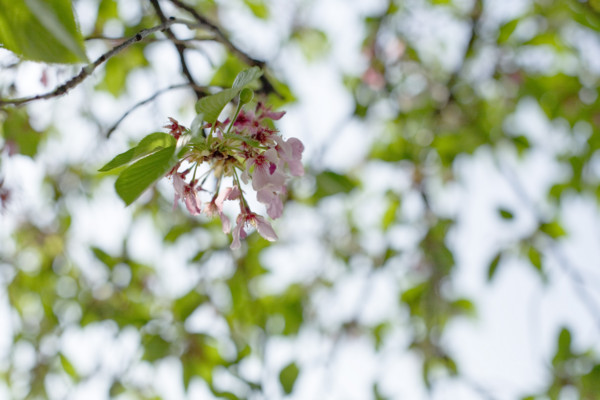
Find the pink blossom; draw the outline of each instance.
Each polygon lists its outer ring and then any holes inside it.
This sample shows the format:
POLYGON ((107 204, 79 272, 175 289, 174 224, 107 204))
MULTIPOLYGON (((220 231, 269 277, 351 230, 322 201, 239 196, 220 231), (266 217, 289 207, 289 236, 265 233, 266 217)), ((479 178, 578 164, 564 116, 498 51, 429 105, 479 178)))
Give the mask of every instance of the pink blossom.
POLYGON ((224 233, 229 233, 231 229, 231 224, 229 218, 223 214, 223 204, 225 200, 233 200, 239 198, 241 193, 238 187, 234 186, 235 187, 230 187, 220 191, 218 196, 213 197, 212 202, 207 203, 203 211, 209 216, 219 215, 222 223, 222 228, 224 233))
POLYGON ((262 237, 269 241, 273 241, 277 240, 277 236, 269 222, 265 220, 262 216, 256 214, 246 208, 237 216, 236 225, 232 233, 233 239, 230 248, 233 249, 238 249, 241 245, 240 239, 244 239, 247 235, 245 228, 246 225, 250 225, 254 226, 262 237))
POLYGON ((257 192, 257 200, 262 203, 266 205, 267 209, 267 213, 272 219, 276 219, 282 216, 283 210, 283 203, 280 194, 285 194, 285 186, 277 188, 270 185, 262 189, 257 192))
POLYGON ((174 136, 175 139, 179 139, 180 136, 185 132, 186 128, 178 123, 179 122, 169 116, 170 124, 165 125, 164 128, 166 128, 170 130, 170 134, 174 136))
POLYGON ((292 137, 285 141, 280 137, 278 136, 274 138, 277 143, 276 149, 280 158, 287 163, 291 174, 295 176, 304 176, 304 168, 301 161, 303 150, 304 152, 304 146, 300 140, 292 137))
POLYGON ((256 157, 249 159, 247 163, 247 172, 249 173, 251 167, 254 166, 254 170, 252 174, 252 185, 255 190, 259 190, 267 185, 282 186, 285 181, 285 176, 281 170, 276 167, 279 161, 277 152, 273 149, 270 149, 265 152, 256 156, 256 157))
POLYGON ((175 208, 179 199, 183 199, 186 206, 191 215, 197 215, 201 213, 201 202, 198 196, 197 190, 192 183, 187 183, 184 179, 186 173, 173 173, 173 182, 175 193, 174 204, 174 208, 175 208))
POLYGON ((265 118, 268 118, 272 120, 278 120, 282 118, 285 114, 287 112, 283 111, 279 112, 272 111, 271 107, 266 107, 263 102, 259 102, 257 105, 257 112, 259 115, 261 120, 265 118))

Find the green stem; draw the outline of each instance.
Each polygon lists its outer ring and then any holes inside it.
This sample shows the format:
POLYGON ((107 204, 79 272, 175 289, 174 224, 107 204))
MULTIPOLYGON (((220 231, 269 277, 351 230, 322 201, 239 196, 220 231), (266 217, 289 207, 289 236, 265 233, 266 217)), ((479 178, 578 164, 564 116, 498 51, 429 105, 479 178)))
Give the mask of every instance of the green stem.
POLYGON ((240 112, 243 105, 241 101, 240 101, 237 106, 236 111, 232 120, 230 124, 226 133, 227 134, 229 134, 240 112))

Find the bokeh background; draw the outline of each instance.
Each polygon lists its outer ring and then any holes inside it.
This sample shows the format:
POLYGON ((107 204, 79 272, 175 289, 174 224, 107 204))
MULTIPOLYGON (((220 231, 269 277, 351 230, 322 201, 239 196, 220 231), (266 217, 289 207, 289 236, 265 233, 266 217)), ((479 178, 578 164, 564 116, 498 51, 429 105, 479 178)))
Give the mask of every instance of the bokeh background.
MULTIPOLYGON (((0 102, 0 399, 11 399, 600 399, 600 215, 600 99, 600 3, 595 0, 228 0, 76 0, 71 3, 90 61, 167 17, 199 22, 190 9, 212 23, 196 30, 174 23, 171 31, 152 34, 109 59, 67 94, 18 106, 0 102), (173 188, 165 178, 127 208, 114 191, 115 174, 97 172, 102 165, 149 133, 162 130, 170 116, 190 127, 197 97, 190 83, 213 90, 230 86, 237 73, 257 63, 267 76, 256 96, 287 114, 275 124, 284 137, 297 137, 304 142, 305 177, 292 179, 283 217, 273 223, 280 239, 272 244, 253 233, 238 252, 229 250, 230 237, 221 232, 219 221, 190 216, 183 206, 172 209, 173 188)), ((50 92, 80 71, 83 65, 27 61, 0 48, 0 97, 4 100, 50 92)), ((0 1, 0 28, 20 18, 7 0, 0 1)), ((48 41, 33 28, 22 33, 32 43, 48 41)))

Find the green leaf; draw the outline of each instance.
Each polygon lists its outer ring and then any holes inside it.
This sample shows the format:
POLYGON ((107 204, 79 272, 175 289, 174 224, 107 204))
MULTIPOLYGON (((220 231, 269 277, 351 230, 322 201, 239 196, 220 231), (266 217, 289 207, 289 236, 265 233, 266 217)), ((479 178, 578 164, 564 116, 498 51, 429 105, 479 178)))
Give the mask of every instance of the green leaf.
POLYGON ((141 195, 145 190, 162 177, 176 164, 177 160, 172 157, 175 151, 175 146, 170 146, 137 161, 122 172, 115 182, 115 188, 118 194, 128 206, 141 195))
POLYGON ((119 154, 97 171, 101 172, 105 172, 129 163, 134 159, 135 152, 135 148, 131 148, 125 152, 119 154))
POLYGON ((176 140, 169 134, 161 132, 155 132, 143 138, 137 146, 127 151, 116 156, 108 163, 98 170, 102 172, 108 171, 121 166, 164 148, 175 146, 176 140))
POLYGON ((554 239, 556 239, 560 237, 566 236, 567 234, 563 227, 556 221, 554 221, 547 223, 543 223, 539 226, 539 230, 543 232, 549 236, 554 239))
POLYGON ((279 375, 279 379, 283 389, 286 394, 290 394, 293 390, 296 380, 299 374, 299 369, 296 363, 289 363, 286 367, 282 369, 279 375))
POLYGON ((79 375, 77 371, 70 361, 62 354, 59 354, 61 365, 63 369, 69 376, 75 380, 79 380, 79 375))
POLYGON ((224 107, 238 94, 241 89, 234 88, 230 88, 209 96, 205 96, 198 101, 196 105, 196 110, 198 114, 202 114, 205 121, 209 123, 214 123, 218 118, 224 107))
POLYGON ((488 268, 487 275, 487 279, 489 283, 494 277, 497 271, 499 264, 501 260, 502 254, 501 252, 498 252, 491 262, 488 268))
POLYGON ((72 2, 68 0, 26 0, 22 1, 0 0, 0 42, 5 48, 26 59, 51 63, 79 63, 88 61, 83 44, 83 38, 77 27, 72 8, 72 2))
POLYGON ((258 66, 254 66, 250 68, 239 73, 233 83, 232 88, 236 88, 240 90, 253 82, 262 76, 262 71, 258 66))
POLYGON ((506 220, 510 220, 514 219, 514 214, 510 211, 506 209, 502 208, 499 208, 498 211, 501 217, 506 220))
POLYGON ((232 88, 223 90, 215 94, 201 98, 196 105, 196 110, 198 114, 202 114, 205 121, 209 123, 214 123, 218 118, 220 114, 226 105, 237 96, 242 89, 257 79, 262 75, 262 71, 257 67, 255 66, 239 73, 233 83, 232 88))

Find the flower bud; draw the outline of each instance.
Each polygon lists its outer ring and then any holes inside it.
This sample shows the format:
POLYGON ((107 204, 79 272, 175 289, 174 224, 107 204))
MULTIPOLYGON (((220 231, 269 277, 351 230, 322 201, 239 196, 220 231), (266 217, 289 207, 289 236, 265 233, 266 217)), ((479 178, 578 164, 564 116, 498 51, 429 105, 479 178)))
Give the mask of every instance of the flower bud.
POLYGON ((254 93, 251 89, 245 88, 240 92, 240 103, 242 104, 246 104, 250 102, 253 98, 254 97, 254 93))

